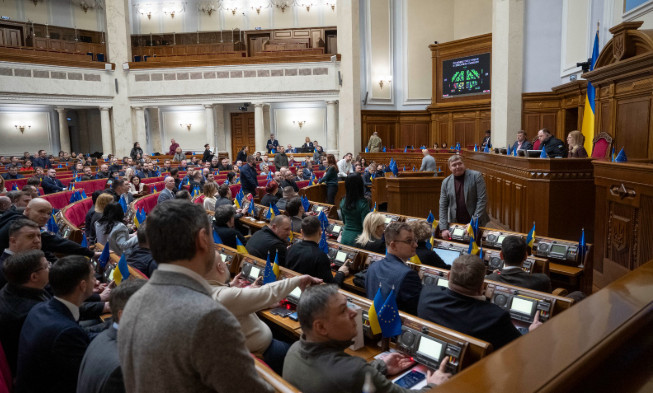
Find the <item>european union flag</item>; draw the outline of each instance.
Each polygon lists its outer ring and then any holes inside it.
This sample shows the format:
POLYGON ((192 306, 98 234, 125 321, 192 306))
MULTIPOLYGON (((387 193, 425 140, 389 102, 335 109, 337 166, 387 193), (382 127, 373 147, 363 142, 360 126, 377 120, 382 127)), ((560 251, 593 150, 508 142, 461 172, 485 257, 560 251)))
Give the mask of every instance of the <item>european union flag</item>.
POLYGON ((319 247, 321 251, 328 255, 329 247, 326 238, 326 233, 323 229, 321 236, 320 242, 319 243, 319 247))
POLYGON ((98 259, 98 263, 99 261, 101 267, 104 268, 108 262, 110 258, 110 249, 109 242, 107 241, 99 258, 98 259))
POLYGON ((87 248, 88 247, 87 238, 85 234, 84 232, 82 241, 80 245, 85 248, 87 248))
POLYGON ((215 244, 223 244, 223 242, 222 240, 216 231, 214 229, 213 234, 213 239, 215 244))
POLYGON ((127 262, 126 261, 125 254, 122 254, 122 255, 118 263, 118 268, 114 270, 113 278, 116 284, 118 285, 124 280, 128 279, 130 275, 127 262))
POLYGON ((546 147, 544 146, 542 146, 540 157, 541 158, 548 158, 547 154, 546 153, 546 147))
POLYGON ((275 276, 272 264, 270 260, 270 253, 268 252, 266 263, 264 271, 263 282, 264 285, 270 283, 275 282, 276 280, 276 276, 275 276))
POLYGON ((615 159, 615 162, 627 162, 627 158, 623 147, 619 152, 615 159))
POLYGON ((146 220, 147 216, 146 212, 145 212, 144 208, 142 208, 137 211, 138 217, 139 223, 143 223, 146 220))
POLYGON ((434 220, 435 220, 433 215, 432 212, 433 211, 430 211, 428 216, 427 217, 426 221, 430 224, 432 224, 434 220))
POLYGON ((507 154, 508 156, 512 155, 511 147, 508 145, 507 148, 507 154))
POLYGON ((53 214, 52 214, 46 224, 46 230, 51 233, 56 234, 58 233, 58 225, 57 225, 53 214))
POLYGON ((489 143, 487 144, 486 145, 483 151, 487 153, 490 152, 489 147, 489 143))
POLYGON ((248 208, 248 213, 251 217, 255 217, 256 215, 256 210, 253 201, 250 201, 249 210, 248 208))
POLYGON ((395 297, 394 286, 378 314, 379 324, 381 328, 383 337, 386 338, 392 337, 400 335, 402 331, 401 326, 401 320, 399 316, 398 308, 395 297))
POLYGON ((308 212, 310 208, 310 203, 306 196, 302 196, 301 201, 302 201, 302 205, 304 209, 305 212, 308 212))
POLYGON ((324 230, 329 224, 328 218, 327 218, 325 213, 323 212, 325 211, 320 211, 318 218, 320 221, 322 225, 322 229, 324 230))
POLYGON ((408 149, 408 146, 405 146, 404 153, 406 153, 408 149))
POLYGON ((585 240, 585 235, 584 228, 582 228, 581 238, 580 239, 578 247, 578 259, 581 265, 584 263, 584 259, 587 248, 585 240))
POLYGON ((382 150, 385 154, 386 151, 386 147, 384 146, 382 150))
POLYGON ((391 168, 391 170, 394 175, 394 176, 398 176, 398 167, 396 163, 397 162, 394 162, 391 168))

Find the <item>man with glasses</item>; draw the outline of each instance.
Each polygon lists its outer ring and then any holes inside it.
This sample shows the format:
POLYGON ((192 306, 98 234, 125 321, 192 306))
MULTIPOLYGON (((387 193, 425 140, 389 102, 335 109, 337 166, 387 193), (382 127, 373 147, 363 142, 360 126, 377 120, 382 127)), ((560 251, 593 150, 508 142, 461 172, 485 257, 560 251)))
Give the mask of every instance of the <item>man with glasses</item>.
POLYGON ((394 222, 389 224, 384 232, 387 250, 387 254, 385 258, 371 264, 366 274, 365 285, 368 298, 373 300, 380 286, 383 298, 387 297, 390 292, 394 287, 398 308, 402 311, 416 315, 422 284, 417 272, 411 269, 405 264, 415 253, 417 242, 414 234, 408 223, 394 222))

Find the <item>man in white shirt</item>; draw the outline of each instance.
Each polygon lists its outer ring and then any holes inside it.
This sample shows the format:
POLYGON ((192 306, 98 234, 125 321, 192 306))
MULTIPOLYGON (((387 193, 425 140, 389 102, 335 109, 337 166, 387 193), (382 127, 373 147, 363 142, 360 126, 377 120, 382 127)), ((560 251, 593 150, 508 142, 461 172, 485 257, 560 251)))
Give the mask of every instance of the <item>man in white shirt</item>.
POLYGON ((349 175, 347 174, 353 173, 353 168, 351 163, 352 159, 352 153, 347 153, 341 160, 337 162, 338 172, 338 177, 341 178, 345 178, 349 175))

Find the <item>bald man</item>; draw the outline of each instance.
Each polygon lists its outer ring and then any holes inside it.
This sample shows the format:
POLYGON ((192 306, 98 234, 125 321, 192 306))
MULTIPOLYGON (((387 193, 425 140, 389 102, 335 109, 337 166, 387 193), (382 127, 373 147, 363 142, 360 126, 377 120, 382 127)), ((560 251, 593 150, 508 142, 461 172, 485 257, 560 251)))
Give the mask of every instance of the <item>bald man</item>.
POLYGON ((160 193, 157 199, 157 204, 170 200, 174 199, 176 191, 175 181, 173 177, 167 176, 164 180, 165 186, 164 190, 160 193))
MULTIPOLYGON (((52 206, 47 200, 40 198, 35 198, 30 201, 22 214, 17 212, 10 211, 4 214, 0 219, 0 249, 4 249, 8 247, 9 243, 9 225, 15 220, 21 217, 26 217, 37 223, 39 227, 44 227, 52 214, 52 206)), ((62 238, 57 234, 53 234, 49 232, 42 232, 41 238, 42 242, 41 248, 46 254, 47 260, 55 260, 54 253, 69 255, 82 255, 90 258, 99 257, 100 253, 95 253, 75 242, 62 238)))
POLYGON ((422 153, 424 157, 423 157, 420 169, 420 171, 431 171, 436 172, 437 170, 435 159, 431 156, 428 150, 429 149, 422 149, 422 153))
POLYGON ((6 196, 0 196, 0 217, 6 212, 10 209, 11 205, 12 204, 10 199, 6 196))

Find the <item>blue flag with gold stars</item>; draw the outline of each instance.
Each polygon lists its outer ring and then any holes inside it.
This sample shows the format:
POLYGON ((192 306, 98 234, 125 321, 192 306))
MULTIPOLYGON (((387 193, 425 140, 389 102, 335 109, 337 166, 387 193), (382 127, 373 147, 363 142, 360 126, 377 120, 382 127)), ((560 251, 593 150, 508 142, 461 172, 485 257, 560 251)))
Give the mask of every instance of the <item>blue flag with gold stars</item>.
POLYGON ((402 331, 401 327, 402 325, 398 310, 398 307, 396 301, 396 296, 393 288, 378 313, 378 319, 382 332, 382 337, 386 338, 393 337, 400 335, 402 331))

